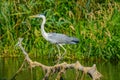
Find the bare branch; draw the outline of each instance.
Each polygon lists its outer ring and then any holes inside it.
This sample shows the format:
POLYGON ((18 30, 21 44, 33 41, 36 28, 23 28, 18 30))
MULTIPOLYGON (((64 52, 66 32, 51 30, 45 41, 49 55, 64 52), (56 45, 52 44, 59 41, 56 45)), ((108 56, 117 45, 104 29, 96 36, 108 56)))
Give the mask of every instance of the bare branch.
POLYGON ((51 74, 58 73, 56 79, 58 79, 59 80, 61 76, 61 75, 65 73, 67 69, 75 69, 77 71, 82 71, 84 75, 85 74, 87 74, 93 79, 91 80, 96 80, 101 78, 102 76, 100 72, 98 72, 98 71, 95 64, 91 67, 86 67, 81 65, 79 61, 76 61, 76 63, 68 64, 66 62, 60 63, 62 64, 57 64, 53 66, 47 66, 36 61, 32 61, 29 57, 27 53, 22 46, 21 43, 23 39, 24 38, 19 38, 19 40, 17 44, 21 49, 23 53, 25 56, 26 61, 27 61, 31 68, 36 67, 36 66, 41 67, 44 72, 45 72, 45 76, 44 76, 43 80, 47 80, 51 74))

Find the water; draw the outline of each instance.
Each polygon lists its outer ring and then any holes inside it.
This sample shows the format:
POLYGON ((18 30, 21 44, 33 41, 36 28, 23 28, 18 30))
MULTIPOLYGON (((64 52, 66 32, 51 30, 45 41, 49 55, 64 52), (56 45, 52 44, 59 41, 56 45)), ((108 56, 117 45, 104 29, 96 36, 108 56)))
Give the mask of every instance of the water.
MULTIPOLYGON (((82 65, 88 66, 92 66, 95 63, 98 69, 98 71, 102 73, 103 77, 101 80, 120 80, 120 63, 115 63, 113 64, 109 62, 97 62, 97 61, 93 63, 94 62, 87 62, 87 63, 83 61, 82 62, 80 61, 82 65)), ((0 58, 0 80, 10 80, 13 76, 17 70, 18 70, 21 65, 23 61, 23 58, 0 58)), ((32 69, 32 72, 28 66, 27 62, 26 64, 22 70, 15 78, 17 80, 42 80, 42 79, 44 76, 44 74, 42 70, 38 67, 32 69)), ((75 70, 67 70, 66 74, 64 75, 63 76, 63 80, 75 80, 76 74, 75 70)), ((45 59, 33 59, 40 62, 46 65, 53 65, 52 61, 53 63, 53 61, 45 59)), ((93 80, 90 77, 86 75, 84 80, 93 80)), ((50 80, 55 80, 56 74, 54 76, 53 74, 50 78, 50 80)), ((69 63, 76 62, 74 61, 70 62, 69 60, 69 63)), ((80 76, 79 77, 80 79, 80 76)))

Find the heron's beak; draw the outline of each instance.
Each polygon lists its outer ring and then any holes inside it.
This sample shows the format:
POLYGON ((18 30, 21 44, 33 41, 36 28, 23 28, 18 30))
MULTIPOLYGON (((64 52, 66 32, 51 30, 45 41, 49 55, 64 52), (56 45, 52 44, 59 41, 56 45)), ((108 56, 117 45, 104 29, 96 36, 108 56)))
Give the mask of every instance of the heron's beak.
POLYGON ((29 16, 29 18, 34 18, 39 16, 37 15, 31 15, 33 16, 29 16))

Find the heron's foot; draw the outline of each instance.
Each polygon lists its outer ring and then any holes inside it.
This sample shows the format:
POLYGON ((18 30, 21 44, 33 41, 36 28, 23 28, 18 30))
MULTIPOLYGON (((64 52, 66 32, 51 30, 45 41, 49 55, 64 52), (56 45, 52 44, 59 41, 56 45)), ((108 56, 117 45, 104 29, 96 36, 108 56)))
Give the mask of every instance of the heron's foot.
POLYGON ((61 56, 57 56, 57 60, 61 60, 61 56))
POLYGON ((57 56, 57 59, 55 63, 59 64, 60 62, 63 58, 62 56, 57 56))
POLYGON ((57 59, 60 59, 61 58, 61 54, 57 54, 57 59))

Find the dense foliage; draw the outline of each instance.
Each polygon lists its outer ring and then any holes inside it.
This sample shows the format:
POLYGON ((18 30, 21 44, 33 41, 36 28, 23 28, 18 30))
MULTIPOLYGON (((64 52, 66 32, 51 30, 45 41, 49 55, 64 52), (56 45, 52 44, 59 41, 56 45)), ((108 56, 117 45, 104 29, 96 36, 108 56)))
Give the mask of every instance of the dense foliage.
POLYGON ((0 3, 0 55, 4 57, 7 56, 21 56, 20 51, 16 49, 15 45, 18 40, 19 36, 24 38, 23 44, 26 49, 29 53, 30 55, 35 57, 48 55, 48 54, 52 56, 57 53, 57 48, 53 45, 52 45, 43 38, 40 31, 40 25, 42 20, 40 19, 30 19, 29 16, 36 14, 43 14, 46 16, 47 20, 45 27, 46 32, 54 32, 63 33, 67 35, 74 36, 80 39, 80 43, 76 45, 66 45, 65 47, 67 50, 67 57, 74 58, 81 58, 79 59, 89 58, 109 60, 119 60, 120 58, 120 4, 119 0, 118 1, 110 0, 58 0, 9 0, 1 0, 0 3))

